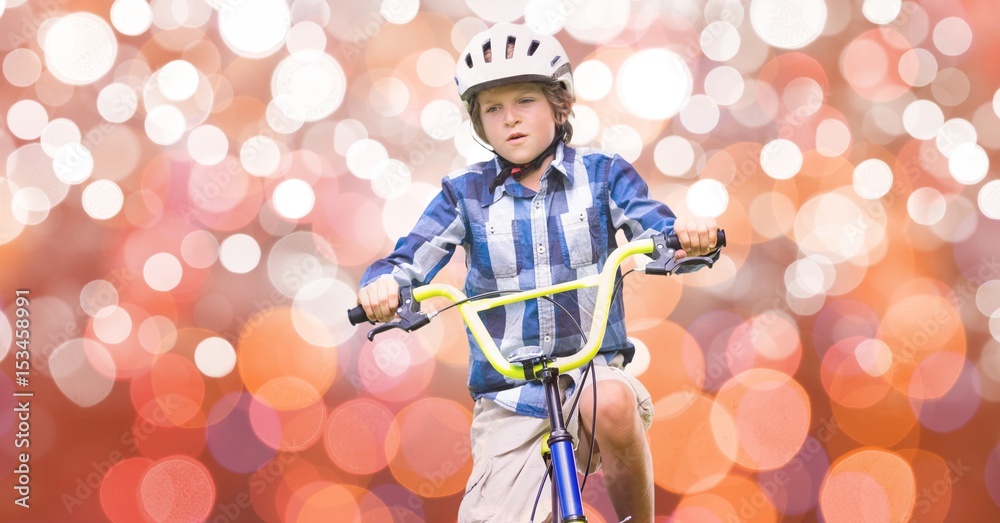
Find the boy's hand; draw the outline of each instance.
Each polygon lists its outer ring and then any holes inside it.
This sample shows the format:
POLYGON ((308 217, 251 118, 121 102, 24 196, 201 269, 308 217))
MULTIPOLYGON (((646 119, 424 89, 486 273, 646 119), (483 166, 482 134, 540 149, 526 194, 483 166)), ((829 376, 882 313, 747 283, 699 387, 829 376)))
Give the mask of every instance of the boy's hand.
POLYGON ((399 302, 399 284, 391 277, 380 277, 359 291, 358 304, 362 306, 370 320, 383 323, 391 321, 395 317, 399 302))
POLYGON ((673 225, 673 230, 681 245, 681 250, 677 251, 675 258, 682 258, 686 256, 701 256, 709 253, 716 248, 718 227, 714 218, 688 217, 686 218, 677 218, 673 225))

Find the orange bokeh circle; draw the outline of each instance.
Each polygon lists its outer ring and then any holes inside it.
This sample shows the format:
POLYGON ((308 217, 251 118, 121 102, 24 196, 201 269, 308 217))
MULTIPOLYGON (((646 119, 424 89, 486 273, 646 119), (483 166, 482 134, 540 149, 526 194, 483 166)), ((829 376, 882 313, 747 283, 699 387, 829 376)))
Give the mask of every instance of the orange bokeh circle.
POLYGON ((327 454, 333 463, 348 473, 362 475, 373 474, 386 467, 392 457, 386 453, 386 439, 398 440, 398 433, 389 437, 389 431, 398 430, 398 426, 393 423, 394 413, 377 401, 365 398, 359 398, 343 403, 330 413, 326 427, 324 441, 327 454))
POLYGON ((174 354, 165 354, 157 358, 150 370, 150 375, 153 393, 164 408, 164 412, 173 424, 182 426, 197 417, 196 424, 204 417, 201 408, 205 395, 205 386, 202 374, 191 360, 174 354), (173 401, 172 407, 168 399, 173 401))
POLYGON ((914 472, 917 494, 912 514, 922 523, 942 523, 948 520, 948 514, 953 498, 953 485, 962 478, 964 465, 960 459, 947 461, 940 456, 929 451, 918 449, 905 449, 898 452, 900 456, 910 464, 914 472))
POLYGON ((262 394, 267 399, 275 401, 275 408, 283 408, 287 399, 278 399, 277 393, 264 388, 274 380, 285 378, 297 379, 312 387, 316 394, 323 395, 332 384, 337 372, 338 364, 336 347, 320 347, 307 342, 299 334, 294 324, 292 309, 283 306, 265 310, 247 320, 239 337, 237 355, 238 370, 248 391, 255 395, 262 394))
POLYGON ((326 407, 321 397, 310 384, 296 377, 285 376, 270 381, 262 386, 254 396, 256 401, 251 403, 249 415, 258 437, 267 445, 277 450, 290 451, 298 451, 306 449, 318 440, 326 413, 326 407), (269 419, 277 418, 280 429, 278 439, 274 438, 273 432, 269 427, 269 419), (263 430, 257 430, 258 423, 263 430))
POLYGON ((139 499, 139 481, 154 462, 145 458, 129 458, 116 463, 105 474, 100 487, 100 504, 106 516, 114 523, 129 523, 142 519, 142 512, 139 499))
POLYGON ((140 508, 146 520, 169 522, 200 521, 206 519, 211 512, 216 496, 216 488, 214 480, 204 464, 190 456, 177 455, 162 459, 151 465, 144 473, 139 485, 140 508))
POLYGON ((910 87, 902 78, 899 72, 898 64, 903 55, 911 49, 909 43, 903 35, 891 28, 881 27, 858 35, 845 48, 841 56, 840 70, 854 91, 863 97, 876 102, 884 102, 895 99, 909 91, 910 87))
POLYGON ((799 383, 786 374, 770 369, 751 369, 728 380, 719 391, 711 412, 711 423, 714 437, 730 458, 743 467, 753 470, 771 470, 782 466, 790 461, 800 449, 808 433, 811 414, 811 408, 807 393, 799 383))
POLYGON ((726 357, 730 371, 735 375, 753 368, 766 368, 776 370, 788 375, 794 375, 798 368, 802 357, 802 348, 799 329, 787 314, 772 310, 746 320, 734 329, 727 344, 726 357))
POLYGON ((885 397, 891 386, 884 377, 864 368, 858 358, 856 352, 860 344, 871 340, 858 336, 854 336, 840 340, 828 349, 823 359, 820 371, 821 380, 825 390, 830 399, 845 407, 854 408, 867 408, 877 403, 885 397))
POLYGON ((916 399, 928 399, 939 398, 948 392, 960 375, 966 352, 966 334, 960 313, 951 302, 943 296, 927 294, 913 294, 892 303, 883 317, 877 335, 892 351, 892 364, 885 376, 897 390, 916 399), (962 357, 950 358, 939 358, 945 352, 962 357), (933 358, 937 360, 935 365, 923 365, 926 361, 933 358))
POLYGON ((653 457, 654 480, 657 485, 669 491, 682 494, 704 491, 718 484, 731 469, 734 460, 728 456, 735 453, 735 444, 725 452, 720 449, 713 434, 710 418, 713 401, 696 390, 672 394, 654 404, 656 414, 652 425, 647 434, 653 457))
POLYGON ((344 485, 326 481, 318 481, 306 485, 296 490, 285 511, 284 521, 292 523, 326 523, 333 520, 346 521, 360 521, 360 513, 357 501, 348 488, 344 485))
POLYGON ((830 404, 838 426, 842 428, 844 433, 856 441, 868 445, 889 447, 895 445, 914 432, 919 435, 918 417, 913 410, 919 411, 920 403, 914 402, 904 394, 890 387, 884 396, 874 403, 864 408, 850 408, 831 400, 830 404))
POLYGON ((468 410, 456 402, 440 398, 425 398, 417 401, 400 411, 394 419, 386 440, 386 453, 391 457, 389 465, 393 475, 400 484, 422 497, 443 497, 462 491, 472 469, 472 460, 469 433, 472 416, 468 410))
POLYGON ((775 523, 777 519, 777 512, 771 501, 755 480, 738 474, 729 474, 716 486, 705 492, 686 495, 681 500, 675 514, 675 521, 686 521, 692 523, 700 523, 716 519, 720 522, 738 521, 749 523, 775 523))
POLYGON ((913 509, 916 497, 916 486, 912 467, 902 456, 886 450, 875 448, 862 448, 841 457, 830 468, 820 490, 820 506, 823 517, 829 523, 865 521, 906 521, 913 509))
POLYGON ((698 342, 681 326, 676 323, 665 320, 649 328, 641 330, 630 329, 630 335, 646 343, 656 355, 651 358, 646 370, 639 378, 647 388, 654 402, 673 394, 700 390, 705 381, 705 365, 704 356, 698 342))

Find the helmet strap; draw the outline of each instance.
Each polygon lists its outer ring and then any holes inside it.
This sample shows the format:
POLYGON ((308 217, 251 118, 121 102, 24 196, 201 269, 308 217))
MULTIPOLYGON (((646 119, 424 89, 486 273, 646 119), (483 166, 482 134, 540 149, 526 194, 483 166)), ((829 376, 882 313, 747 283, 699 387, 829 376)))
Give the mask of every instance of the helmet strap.
POLYGON ((539 168, 544 160, 550 155, 554 153, 558 146, 566 134, 566 128, 561 124, 556 127, 556 133, 554 138, 547 148, 532 160, 526 163, 518 164, 509 161, 498 154, 497 157, 501 167, 501 170, 495 178, 490 187, 491 194, 498 187, 505 182, 508 177, 513 177, 516 181, 520 181, 523 177, 539 168))

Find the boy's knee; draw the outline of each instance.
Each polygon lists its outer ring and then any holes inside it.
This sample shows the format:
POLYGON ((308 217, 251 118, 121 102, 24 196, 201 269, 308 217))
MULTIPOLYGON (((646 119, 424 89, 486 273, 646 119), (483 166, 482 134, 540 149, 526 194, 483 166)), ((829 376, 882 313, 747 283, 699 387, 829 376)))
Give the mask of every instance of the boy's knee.
POLYGON ((600 431, 601 426, 611 429, 612 437, 621 438, 631 437, 639 417, 634 393, 628 385, 622 382, 614 380, 606 380, 598 383, 598 419, 597 423, 600 431))
POLYGON ((605 380, 598 383, 598 403, 602 408, 605 407, 624 410, 629 408, 634 412, 636 409, 636 398, 634 393, 628 385, 622 381, 612 380, 605 380))

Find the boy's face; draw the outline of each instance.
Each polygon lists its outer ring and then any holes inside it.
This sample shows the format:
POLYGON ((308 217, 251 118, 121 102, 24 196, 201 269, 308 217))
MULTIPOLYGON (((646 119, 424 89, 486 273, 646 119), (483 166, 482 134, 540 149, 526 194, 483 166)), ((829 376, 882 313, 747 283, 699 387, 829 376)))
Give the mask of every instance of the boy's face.
POLYGON ((487 141, 499 155, 511 162, 521 164, 529 162, 546 149, 555 137, 555 119, 553 110, 546 98, 541 87, 534 83, 520 83, 493 88, 478 93, 480 115, 487 141))

